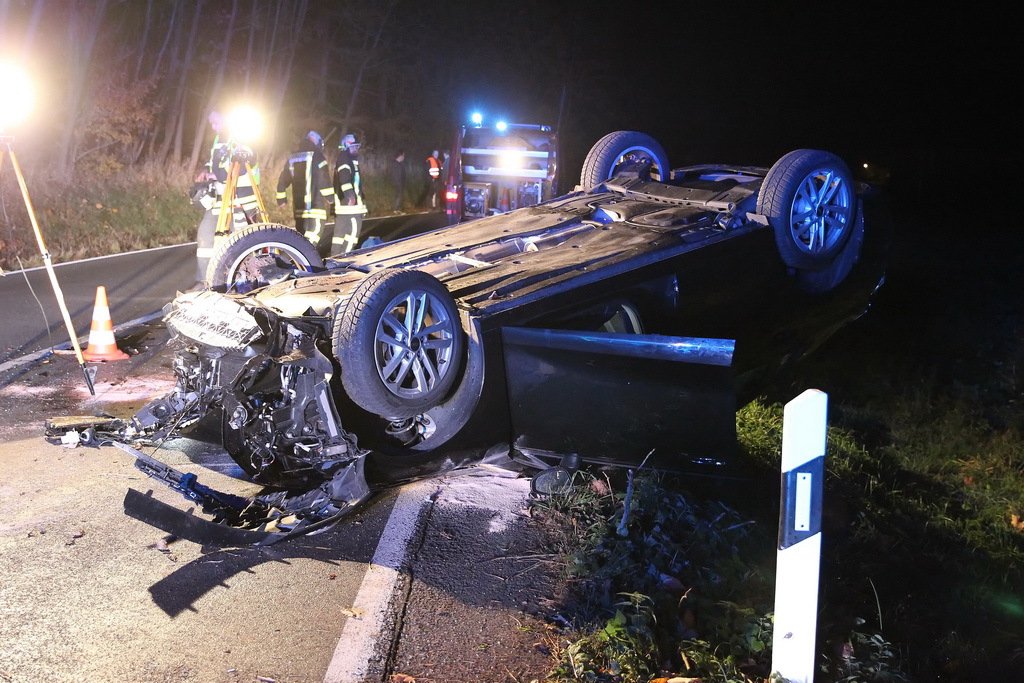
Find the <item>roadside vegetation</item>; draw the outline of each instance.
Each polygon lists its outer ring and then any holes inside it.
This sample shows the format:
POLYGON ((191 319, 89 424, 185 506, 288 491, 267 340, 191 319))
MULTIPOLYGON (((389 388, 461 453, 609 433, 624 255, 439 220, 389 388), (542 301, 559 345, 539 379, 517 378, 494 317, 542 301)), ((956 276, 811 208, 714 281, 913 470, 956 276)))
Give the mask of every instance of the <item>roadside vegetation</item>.
POLYGON ((540 516, 561 531, 570 588, 564 611, 574 627, 557 638, 551 681, 766 681, 770 675, 778 480, 783 404, 809 386, 829 392, 829 430, 816 681, 1024 681, 1024 349, 1024 305, 1006 292, 1021 289, 1022 258, 1010 235, 993 235, 990 251, 971 250, 951 234, 940 240, 919 240, 920 234, 906 231, 895 246, 889 280, 870 314, 846 329, 737 413, 739 444, 754 466, 749 482, 713 484, 641 472, 637 479, 626 537, 616 533, 624 510, 625 483, 598 473, 580 477, 572 493, 543 503, 540 516))
MULTIPOLYGON (((190 197, 195 170, 182 165, 172 167, 144 164, 129 170, 116 170, 86 174, 72 182, 62 181, 56 175, 26 171, 29 193, 46 245, 55 263, 134 250, 194 241, 203 210, 191 203, 190 197)), ((42 259, 13 173, 0 173, 0 268, 11 270, 42 265, 42 259)), ((363 154, 363 188, 370 217, 392 214, 394 195, 387 156, 370 151, 363 154)), ((273 158, 261 162, 261 189, 271 221, 292 225, 291 206, 278 207, 275 201, 276 182, 285 160, 273 158)), ((415 162, 407 160, 407 179, 402 208, 405 212, 419 210, 426 195, 426 174, 415 162)))

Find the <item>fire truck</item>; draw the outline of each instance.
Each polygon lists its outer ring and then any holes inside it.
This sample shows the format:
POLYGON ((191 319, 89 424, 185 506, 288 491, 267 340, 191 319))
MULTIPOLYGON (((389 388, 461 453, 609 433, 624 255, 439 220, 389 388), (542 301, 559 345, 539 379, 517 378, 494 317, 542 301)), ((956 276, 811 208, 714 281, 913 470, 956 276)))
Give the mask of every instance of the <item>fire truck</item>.
POLYGON ((557 134, 549 125, 508 123, 501 121, 489 126, 484 124, 479 116, 474 115, 473 124, 460 126, 450 156, 445 195, 448 223, 453 224, 540 203, 554 197, 557 191, 557 134))

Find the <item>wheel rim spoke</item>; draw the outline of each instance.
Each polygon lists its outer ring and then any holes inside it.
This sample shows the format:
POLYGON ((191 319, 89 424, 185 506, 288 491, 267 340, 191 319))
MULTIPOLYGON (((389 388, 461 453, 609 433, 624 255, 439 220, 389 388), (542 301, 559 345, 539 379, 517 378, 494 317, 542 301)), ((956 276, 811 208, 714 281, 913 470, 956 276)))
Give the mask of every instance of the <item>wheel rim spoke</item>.
POLYGON ((415 317, 416 299, 414 292, 409 292, 405 298, 405 309, 404 326, 405 330, 410 332, 414 329, 413 326, 415 317))
POLYGON ((819 205, 828 204, 839 190, 843 180, 833 177, 830 173, 825 182, 825 190, 822 194, 819 205))
POLYGON ((417 355, 420 365, 426 372, 426 387, 429 388, 433 387, 439 378, 439 369, 435 367, 431 359, 422 347, 417 355))
POLYGON ((435 334, 445 334, 450 333, 450 326, 449 322, 445 320, 431 325, 418 331, 417 336, 421 338, 425 338, 435 334))
POLYGON ((394 331, 395 336, 400 336, 404 338, 408 338, 408 330, 406 326, 391 313, 389 312, 382 315, 381 324, 382 328, 387 327, 394 331))
POLYGON ((810 236, 809 250, 812 252, 822 247, 824 243, 824 236, 825 232, 823 224, 819 219, 812 224, 812 228, 810 236))
POLYGON ((403 349, 400 352, 395 354, 386 364, 382 371, 383 377, 391 377, 409 353, 407 350, 403 349))
POLYGON ((802 187, 803 193, 803 197, 813 208, 817 203, 817 193, 813 177, 809 176, 804 182, 802 187))
POLYGON ((410 369, 415 363, 415 357, 410 354, 403 354, 398 372, 391 384, 396 388, 400 388, 408 375, 410 369))
POLYGON ((801 211, 799 214, 794 214, 793 219, 793 223, 802 223, 813 215, 814 210, 810 208, 805 211, 801 211))
POLYGON ((378 333, 378 340, 392 347, 397 351, 408 350, 408 347, 405 343, 394 337, 389 335, 385 332, 378 333))
POLYGON ((441 337, 439 338, 424 340, 423 339, 421 348, 433 350, 448 349, 452 344, 452 339, 448 337, 441 337))
POLYGON ((845 226, 845 221, 841 217, 837 216, 831 216, 827 215, 823 217, 823 221, 825 225, 831 228, 836 231, 843 229, 845 226))
POLYGON ((412 371, 416 384, 415 389, 418 393, 422 393, 430 389, 424 372, 424 368, 420 357, 417 355, 412 358, 411 363, 412 371))
POLYGON ((410 328, 410 334, 417 334, 421 329, 423 325, 423 321, 429 304, 426 292, 420 294, 420 296, 416 297, 416 312, 413 324, 410 328))

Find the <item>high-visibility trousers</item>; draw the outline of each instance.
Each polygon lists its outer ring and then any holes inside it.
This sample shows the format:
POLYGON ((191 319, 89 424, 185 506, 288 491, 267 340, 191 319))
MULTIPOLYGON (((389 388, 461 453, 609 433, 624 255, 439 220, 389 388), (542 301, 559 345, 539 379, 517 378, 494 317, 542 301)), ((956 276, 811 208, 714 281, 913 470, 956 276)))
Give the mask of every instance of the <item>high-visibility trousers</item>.
POLYGON ((332 242, 332 253, 347 253, 357 249, 362 222, 367 212, 365 205, 342 205, 336 207, 336 213, 334 235, 332 242))
POLYGON ((334 231, 334 224, 320 218, 307 217, 297 219, 297 228, 316 247, 318 252, 323 259, 329 256, 331 242, 334 231))

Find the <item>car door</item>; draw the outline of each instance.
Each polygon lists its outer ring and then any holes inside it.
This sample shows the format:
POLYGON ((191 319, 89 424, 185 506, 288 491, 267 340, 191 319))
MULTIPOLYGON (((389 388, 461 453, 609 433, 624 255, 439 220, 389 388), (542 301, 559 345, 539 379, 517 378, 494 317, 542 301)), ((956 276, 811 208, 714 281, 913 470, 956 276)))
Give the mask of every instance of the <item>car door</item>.
POLYGON ((678 337, 652 334, 506 327, 501 330, 513 448, 528 455, 578 454, 584 460, 622 464, 638 463, 652 450, 651 466, 700 474, 727 475, 733 471, 735 444, 735 405, 732 364, 734 340, 678 337))

